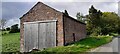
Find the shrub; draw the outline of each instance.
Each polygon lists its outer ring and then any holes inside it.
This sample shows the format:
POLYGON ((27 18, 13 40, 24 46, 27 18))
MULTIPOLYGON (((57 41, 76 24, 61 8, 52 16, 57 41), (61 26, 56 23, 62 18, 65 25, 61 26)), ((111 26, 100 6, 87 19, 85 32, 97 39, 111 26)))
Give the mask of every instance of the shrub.
POLYGON ((12 25, 11 28, 10 32, 8 33, 15 33, 19 32, 18 24, 14 24, 16 25, 12 25))
POLYGON ((11 31, 10 30, 9 26, 8 28, 6 28, 7 31, 11 31))

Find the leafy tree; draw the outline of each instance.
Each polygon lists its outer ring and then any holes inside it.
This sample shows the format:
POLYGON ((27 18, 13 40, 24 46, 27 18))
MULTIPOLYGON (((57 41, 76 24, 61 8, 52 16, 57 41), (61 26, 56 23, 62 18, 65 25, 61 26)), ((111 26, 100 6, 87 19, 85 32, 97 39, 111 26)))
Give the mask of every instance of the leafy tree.
POLYGON ((76 15, 77 19, 78 20, 82 22, 85 22, 84 18, 85 18, 82 13, 78 12, 76 15))
POLYGON ((101 29, 102 34, 118 33, 119 32, 120 24, 120 19, 118 15, 119 14, 117 14, 114 12, 103 12, 102 19, 102 28, 101 26, 102 30, 101 29))
POLYGON ((102 19, 100 19, 102 15, 102 12, 99 10, 98 12, 97 9, 96 10, 93 6, 93 4, 89 10, 89 20, 91 21, 89 21, 93 26, 95 28, 100 25, 101 22, 99 21, 102 19))
POLYGON ((10 33, 15 33, 19 32, 18 24, 14 24, 16 25, 12 25, 11 28, 10 33))
POLYGON ((119 18, 118 25, 117 31, 120 35, 120 16, 119 18))
POLYGON ((119 15, 114 12, 103 12, 103 13, 99 10, 95 9, 92 5, 91 8, 89 10, 89 15, 86 15, 87 19, 87 33, 89 34, 100 35, 104 35, 112 33, 120 33, 120 17, 118 16, 119 15))
POLYGON ((101 11, 94 8, 92 4, 91 8, 89 8, 89 15, 87 15, 87 31, 89 34, 93 33, 100 34, 101 30, 101 22, 102 12, 101 11))

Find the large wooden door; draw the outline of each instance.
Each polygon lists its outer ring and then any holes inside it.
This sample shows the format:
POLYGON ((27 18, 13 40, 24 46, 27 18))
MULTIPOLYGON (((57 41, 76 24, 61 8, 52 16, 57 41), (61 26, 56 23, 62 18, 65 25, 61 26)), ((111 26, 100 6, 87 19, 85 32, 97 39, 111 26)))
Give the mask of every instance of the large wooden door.
POLYGON ((30 23, 32 24, 28 23, 30 24, 25 24, 24 27, 24 47, 26 52, 27 52, 33 49, 34 48, 38 48, 38 24, 36 23, 30 23))
POLYGON ((52 47, 56 46, 56 21, 51 21, 45 22, 41 21, 43 22, 31 23, 25 23, 24 26, 24 51, 27 52, 32 50, 33 49, 40 49, 52 47))

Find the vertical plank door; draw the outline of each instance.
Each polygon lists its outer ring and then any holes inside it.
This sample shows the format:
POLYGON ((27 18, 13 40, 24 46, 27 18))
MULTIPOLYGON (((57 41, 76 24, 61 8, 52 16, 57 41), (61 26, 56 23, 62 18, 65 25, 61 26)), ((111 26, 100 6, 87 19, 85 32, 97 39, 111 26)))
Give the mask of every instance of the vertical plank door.
POLYGON ((31 51, 33 49, 39 49, 40 50, 44 48, 55 47, 56 45, 56 21, 52 21, 50 22, 46 22, 32 23, 28 23, 24 24, 24 51, 27 52, 31 51))
POLYGON ((39 42, 38 40, 39 44, 39 49, 47 48, 51 47, 55 47, 56 45, 56 22, 45 22, 43 23, 39 23, 39 42))
POLYGON ((30 24, 24 24, 24 51, 27 52, 29 51, 30 39, 31 35, 30 32, 31 34, 30 28, 30 24))
POLYGON ((24 51, 27 52, 28 52, 33 49, 33 48, 38 49, 38 24, 36 23, 27 23, 29 24, 24 24, 24 51))

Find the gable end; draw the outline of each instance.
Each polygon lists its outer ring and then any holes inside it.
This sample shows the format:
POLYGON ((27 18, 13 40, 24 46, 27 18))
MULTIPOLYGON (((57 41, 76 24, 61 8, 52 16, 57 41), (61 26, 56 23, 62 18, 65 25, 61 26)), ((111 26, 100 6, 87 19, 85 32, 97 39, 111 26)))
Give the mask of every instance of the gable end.
POLYGON ((41 2, 39 2, 33 6, 30 10, 21 17, 18 19, 21 19, 26 15, 32 12, 32 11, 36 6, 40 4, 52 9, 57 12, 61 13, 63 12, 58 11, 55 9, 41 2))

